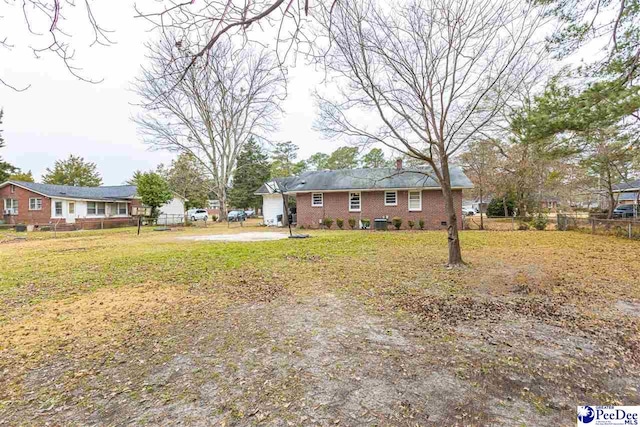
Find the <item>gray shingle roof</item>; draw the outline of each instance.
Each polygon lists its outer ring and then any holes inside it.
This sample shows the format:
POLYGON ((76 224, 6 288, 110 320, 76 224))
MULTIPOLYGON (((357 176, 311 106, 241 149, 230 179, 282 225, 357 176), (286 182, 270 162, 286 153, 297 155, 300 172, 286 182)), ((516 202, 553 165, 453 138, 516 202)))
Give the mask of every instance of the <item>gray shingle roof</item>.
POLYGON ((132 185, 114 186, 88 187, 81 187, 62 185, 34 183, 19 181, 9 181, 9 182, 49 197, 82 199, 95 200, 120 200, 131 199, 135 197, 137 193, 137 187, 132 185))
MULTIPOLYGON (((319 191, 394 189, 431 188, 440 188, 439 184, 429 168, 413 169, 378 168, 376 169, 349 169, 326 171, 314 171, 304 172, 299 176, 275 180, 288 193, 319 191)), ((452 188, 471 188, 474 186, 459 166, 450 168, 452 188)), ((268 194, 273 192, 266 183, 255 194, 268 194)))
POLYGON ((618 197, 617 196, 618 201, 636 201, 638 197, 638 193, 636 192, 621 192, 618 197))
POLYGON ((622 183, 613 185, 614 192, 615 191, 623 191, 632 189, 636 189, 640 188, 640 179, 634 181, 626 183, 622 183))

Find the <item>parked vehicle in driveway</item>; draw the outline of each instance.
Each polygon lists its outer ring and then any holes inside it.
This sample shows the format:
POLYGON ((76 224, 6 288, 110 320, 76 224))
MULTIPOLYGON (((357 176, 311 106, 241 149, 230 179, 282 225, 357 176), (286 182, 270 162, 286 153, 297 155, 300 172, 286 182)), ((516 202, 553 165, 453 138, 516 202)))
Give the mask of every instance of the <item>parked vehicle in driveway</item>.
POLYGON ((476 214, 477 213, 473 206, 471 205, 463 205, 462 207, 462 211, 463 215, 470 216, 472 216, 476 214))
POLYGON ((244 211, 247 217, 250 218, 254 216, 255 216, 255 211, 253 209, 249 209, 244 211))
POLYGON ((200 220, 207 221, 208 219, 208 213, 206 209, 191 209, 187 211, 187 213, 188 218, 192 221, 196 221, 200 220))
POLYGON ((233 210, 228 213, 228 222, 244 221, 247 219, 247 215, 244 211, 240 210, 233 210))
POLYGON ((633 218, 635 213, 635 206, 631 204, 626 204, 628 205, 620 205, 614 209, 613 213, 613 217, 616 218, 633 218))

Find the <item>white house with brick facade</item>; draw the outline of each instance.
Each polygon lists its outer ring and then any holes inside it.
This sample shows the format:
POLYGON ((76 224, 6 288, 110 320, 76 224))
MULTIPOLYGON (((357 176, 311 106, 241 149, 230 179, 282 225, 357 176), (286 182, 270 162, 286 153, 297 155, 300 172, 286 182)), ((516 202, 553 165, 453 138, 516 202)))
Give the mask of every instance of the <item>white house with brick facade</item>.
MULTIPOLYGON (((9 224, 46 225, 55 224, 65 229, 85 228, 97 228, 130 222, 134 208, 142 206, 135 186, 130 185, 118 186, 84 187, 35 183, 10 180, 0 184, 0 196, 3 222, 9 224)), ((161 214, 184 216, 184 199, 176 195, 172 201, 159 208, 161 214)))
MULTIPOLYGON (((277 179, 263 185, 255 194, 263 196, 263 211, 266 224, 276 224, 277 215, 284 215, 282 194, 296 198, 296 225, 308 228, 319 228, 324 218, 341 219, 347 224, 350 217, 360 223, 365 218, 373 224, 374 219, 399 217, 403 219, 403 228, 408 228, 409 219, 417 225, 420 220, 424 221, 426 229, 445 229, 447 225, 447 217, 441 187, 429 169, 425 168, 404 169, 400 161, 396 168, 354 169, 304 172, 300 176, 277 179)), ((462 190, 472 188, 472 184, 460 167, 452 167, 450 173, 455 205, 458 212, 459 227, 462 227, 462 190)))

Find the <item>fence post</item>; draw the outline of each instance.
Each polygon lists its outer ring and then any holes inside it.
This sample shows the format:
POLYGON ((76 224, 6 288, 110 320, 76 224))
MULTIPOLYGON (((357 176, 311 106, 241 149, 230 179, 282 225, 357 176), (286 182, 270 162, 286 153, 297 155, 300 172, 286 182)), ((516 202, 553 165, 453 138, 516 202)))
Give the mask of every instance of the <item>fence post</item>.
POLYGON ((628 235, 629 239, 632 239, 632 223, 633 222, 629 221, 628 226, 628 235))
POLYGON ((592 227, 592 234, 595 234, 596 225, 595 224, 595 218, 590 218, 591 223, 592 227))

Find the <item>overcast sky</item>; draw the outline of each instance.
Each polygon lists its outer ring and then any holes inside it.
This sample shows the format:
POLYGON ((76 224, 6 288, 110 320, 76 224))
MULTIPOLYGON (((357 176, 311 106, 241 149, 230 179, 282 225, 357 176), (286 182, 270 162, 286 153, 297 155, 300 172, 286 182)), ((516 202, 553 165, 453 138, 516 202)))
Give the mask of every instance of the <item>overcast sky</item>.
MULTIPOLYGON (((78 48, 76 65, 83 68, 83 75, 96 79, 104 78, 103 83, 93 84, 79 81, 68 72, 61 61, 48 52, 40 59, 35 59, 26 45, 17 43, 12 51, 0 49, 0 77, 16 86, 32 85, 26 92, 16 93, 0 84, 0 108, 5 109, 2 127, 6 147, 0 151, 0 156, 23 170, 31 170, 37 182, 47 167, 51 167, 55 160, 75 154, 97 164, 105 185, 118 185, 127 180, 135 169, 145 170, 154 169, 158 163, 169 163, 175 155, 167 152, 149 151, 137 134, 135 124, 129 119, 135 113, 135 96, 129 91, 130 83, 138 74, 145 55, 144 42, 150 37, 143 22, 133 18, 134 12, 129 2, 95 2, 108 7, 95 11, 106 27, 114 30, 113 38, 118 44, 108 47, 89 47, 90 37, 82 37, 87 28, 74 28, 65 23, 67 30, 78 34, 78 48)), ((290 70, 289 96, 284 105, 286 115, 281 122, 280 131, 272 137, 277 141, 291 140, 300 147, 300 158, 305 158, 318 151, 330 152, 340 144, 323 140, 320 135, 311 129, 316 114, 311 91, 321 81, 322 75, 303 65, 290 70)), ((28 40, 32 43, 38 42, 26 32, 20 6, 12 9, 3 4, 0 35, 10 35, 9 40, 28 40)))

